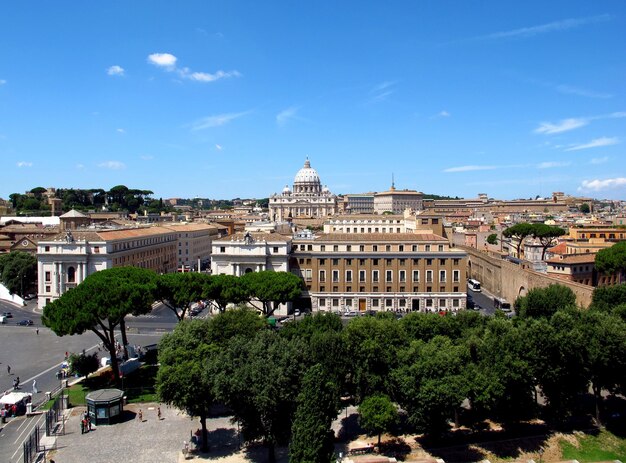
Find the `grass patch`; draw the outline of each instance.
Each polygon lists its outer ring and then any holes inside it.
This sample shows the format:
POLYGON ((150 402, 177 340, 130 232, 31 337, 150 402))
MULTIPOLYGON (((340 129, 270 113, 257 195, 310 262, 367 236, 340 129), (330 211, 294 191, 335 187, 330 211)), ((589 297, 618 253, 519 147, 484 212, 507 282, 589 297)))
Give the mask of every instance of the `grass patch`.
POLYGON ((562 442, 561 446, 563 458, 569 460, 574 459, 583 462, 588 462, 608 460, 626 460, 626 439, 622 439, 607 431, 602 431, 597 436, 591 435, 578 436, 579 448, 567 442, 562 442))
MULTIPOLYGON (((154 365, 144 365, 137 370, 122 378, 121 388, 125 394, 129 403, 153 402, 157 400, 155 385, 158 366, 154 365)), ((82 405, 86 405, 85 396, 95 390, 109 388, 120 388, 119 386, 115 384, 109 371, 106 371, 99 375, 93 375, 79 383, 74 385, 68 389, 70 402, 73 406, 82 405)))

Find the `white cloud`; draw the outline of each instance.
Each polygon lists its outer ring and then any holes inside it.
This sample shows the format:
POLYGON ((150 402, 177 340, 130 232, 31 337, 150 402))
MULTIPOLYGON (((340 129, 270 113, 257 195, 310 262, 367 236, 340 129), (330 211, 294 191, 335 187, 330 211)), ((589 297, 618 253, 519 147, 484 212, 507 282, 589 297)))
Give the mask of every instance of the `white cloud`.
POLYGON ((387 97, 394 93, 397 90, 394 88, 398 81, 385 81, 379 84, 378 84, 372 88, 369 92, 370 96, 368 103, 375 103, 385 101, 387 97))
POLYGON ((571 94, 585 97, 594 98, 606 99, 614 97, 613 95, 608 93, 598 92, 568 85, 558 85, 555 87, 558 92, 566 94, 571 94))
POLYGON ((18 168, 27 167, 32 167, 33 163, 31 162, 24 161, 20 161, 16 164, 18 168))
POLYGON ((113 65, 107 69, 107 74, 111 76, 124 76, 125 72, 125 71, 121 66, 117 65, 113 65))
POLYGON ((500 168, 497 166, 485 166, 471 165, 467 165, 465 166, 461 166, 444 169, 443 172, 464 172, 475 171, 494 170, 500 168))
POLYGON ((219 70, 213 74, 202 72, 190 72, 186 69, 182 70, 179 70, 181 77, 194 81, 201 82, 213 82, 223 78, 236 77, 240 77, 241 75, 237 70, 226 72, 219 70))
POLYGON ((569 18, 540 25, 520 28, 507 31, 498 32, 479 37, 476 39, 486 39, 525 38, 533 37, 537 35, 553 32, 563 31, 581 26, 587 24, 606 21, 612 19, 612 15, 604 14, 603 15, 581 18, 569 18))
POLYGON ((202 118, 196 121, 192 124, 191 129, 193 131, 203 130, 209 128, 221 126, 226 124, 232 121, 249 113, 251 111, 244 111, 246 112, 234 113, 228 113, 210 116, 202 118))
POLYGON ((106 161, 99 164, 98 163, 98 167, 103 168, 115 170, 123 169, 126 167, 125 164, 119 161, 106 161))
POLYGON ((538 164, 537 167, 539 169, 544 169, 560 167, 565 167, 571 165, 571 162, 557 162, 553 161, 551 162, 543 162, 538 164))
POLYGON ((451 115, 448 111, 444 110, 442 110, 435 116, 440 117, 450 117, 451 115))
POLYGON ((223 149, 222 145, 216 144, 215 143, 215 147, 218 151, 222 151, 223 149))
POLYGON ((617 188, 626 187, 626 178, 622 177, 607 179, 602 180, 598 179, 590 180, 584 180, 581 185, 578 189, 578 191, 598 191, 617 188))
POLYGON ((149 63, 159 67, 165 68, 169 70, 174 70, 177 60, 176 56, 169 53, 154 53, 149 55, 147 59, 149 63))
POLYGON ((616 137, 600 137, 602 138, 595 139, 588 143, 582 144, 577 144, 569 147, 564 151, 575 151, 593 148, 607 146, 615 145, 619 143, 619 139, 616 137))
POLYGON ((118 128, 115 130, 119 133, 124 134, 126 133, 126 130, 122 128, 118 128))
POLYGON ((78 169, 83 169, 85 168, 84 164, 77 164, 76 167, 78 169))
POLYGON ((608 162, 609 158, 608 156, 604 156, 606 157, 598 158, 593 158, 590 160, 590 164, 599 165, 597 164, 602 164, 608 162))
POLYGON ((535 133, 548 134, 554 134, 568 131, 576 129, 585 126, 590 122, 586 119, 582 118, 569 118, 559 121, 558 123, 542 122, 539 127, 534 130, 535 133))
POLYGON ((295 118, 297 113, 299 109, 298 107, 290 107, 280 112, 276 115, 276 122, 280 127, 284 126, 291 120, 295 118))
POLYGON ((3 85, 7 83, 7 81, 3 79, 0 79, 0 85, 3 85))
POLYGON ((187 67, 180 68, 176 66, 178 60, 176 56, 168 53, 154 53, 149 55, 147 59, 149 63, 164 69, 169 72, 175 71, 182 79, 205 83, 212 82, 225 78, 236 77, 240 77, 241 75, 237 70, 227 71, 219 70, 214 73, 212 73, 193 71, 187 67))
POLYGON ((154 158, 154 156, 150 155, 141 155, 140 158, 145 161, 153 160, 154 158))

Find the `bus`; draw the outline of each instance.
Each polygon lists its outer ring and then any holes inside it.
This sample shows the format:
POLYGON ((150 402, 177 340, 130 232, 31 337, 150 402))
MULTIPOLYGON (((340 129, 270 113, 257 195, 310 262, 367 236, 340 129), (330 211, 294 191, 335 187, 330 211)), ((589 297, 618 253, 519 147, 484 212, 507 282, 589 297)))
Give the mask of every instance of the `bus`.
POLYGON ((506 312, 511 310, 511 304, 504 299, 498 297, 494 297, 493 302, 494 300, 494 308, 496 309, 500 309, 506 312))
POLYGON ((472 279, 468 279, 467 281, 467 285, 470 290, 476 292, 481 292, 481 286, 479 281, 472 279))

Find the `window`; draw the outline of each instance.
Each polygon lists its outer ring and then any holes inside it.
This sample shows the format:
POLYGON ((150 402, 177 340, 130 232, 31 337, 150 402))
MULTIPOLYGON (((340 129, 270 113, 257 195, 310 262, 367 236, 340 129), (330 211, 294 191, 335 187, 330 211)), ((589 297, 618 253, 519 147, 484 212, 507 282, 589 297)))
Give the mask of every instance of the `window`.
POLYGON ((352 265, 352 259, 346 259, 345 264, 346 262, 347 267, 348 266, 352 265))
POLYGON ((426 307, 432 307, 433 305, 433 299, 426 299, 426 307))
POLYGON ((45 290, 47 293, 51 292, 51 286, 47 286, 46 285, 45 290))
POLYGON ((366 261, 365 259, 359 259, 359 265, 365 265, 366 261))
POLYGON ((347 252, 351 252, 351 245, 347 245, 346 248, 346 250, 347 252))
POLYGON ((373 252, 377 252, 378 251, 378 247, 377 245, 373 245, 372 250, 373 252))
POLYGON ((321 267, 321 265, 325 265, 325 260, 327 259, 321 258, 319 260, 318 258, 318 263, 321 267))
POLYGON ((413 265, 419 265, 419 260, 418 258, 414 258, 413 260, 412 258, 413 265))
POLYGON ((372 291, 374 292, 378 292, 378 286, 373 286, 372 291))
POLYGON ((226 248, 223 246, 221 247, 220 248, 220 253, 224 253, 226 252, 226 248))
POLYGON ((303 243, 301 246, 300 244, 300 249, 301 251, 305 251, 306 247, 303 243))
POLYGON ((352 282, 352 270, 347 270, 346 273, 346 282, 352 282))
POLYGON ((460 259, 456 258, 454 259, 453 260, 453 265, 457 266, 458 264, 459 266, 460 259))
POLYGON ((339 299, 335 298, 333 298, 332 301, 332 306, 335 307, 339 307, 339 299))
POLYGON ((326 306, 326 302, 325 298, 320 298, 319 301, 319 305, 320 307, 324 307, 326 306))
POLYGON ((339 248, 338 250, 338 245, 333 245, 333 250, 334 252, 338 252, 339 248))
POLYGON ((428 225, 428 219, 422 218, 421 221, 422 225, 428 225))
POLYGON ((439 264, 443 266, 444 265, 446 265, 446 259, 439 259, 439 264))
POLYGON ((444 299, 439 299, 439 307, 441 308, 446 307, 446 300, 444 299))
POLYGON ((387 286, 386 288, 386 292, 389 293, 393 292, 392 291, 392 287, 391 286, 387 286))
POLYGON ((377 266, 379 263, 379 259, 372 259, 372 265, 373 265, 377 266))
POLYGON ((442 245, 438 245, 438 250, 439 252, 443 252, 444 250, 444 246, 442 245))
POLYGON ((320 245, 320 251, 323 252, 325 251, 325 245, 320 245))
POLYGON ((433 259, 426 259, 426 265, 431 266, 433 262, 433 259))
POLYGON ((100 253, 100 247, 98 246, 94 246, 94 253, 100 253))
POLYGON ((339 282, 339 271, 337 270, 333 270, 332 273, 332 281, 335 282, 339 282))
POLYGON ((307 249, 308 251, 312 251, 313 249, 311 244, 309 244, 308 246, 307 244, 307 249))
POLYGON ((412 245, 412 252, 417 252, 418 250, 418 245, 412 245))
POLYGON ((441 283, 445 283, 446 281, 446 271, 444 270, 440 270, 439 275, 439 280, 441 283))
POLYGON ((412 275, 412 281, 415 282, 419 282, 419 270, 413 270, 412 275))
POLYGON ((364 245, 360 245, 359 247, 359 251, 362 252, 366 251, 365 250, 365 246, 364 245))
POLYGON ((320 282, 325 282, 326 280, 326 271, 324 270, 320 270, 319 273, 319 278, 320 282))
POLYGON ((372 281, 375 282, 379 282, 379 271, 377 270, 373 270, 372 273, 372 281))
POLYGON ((406 261, 406 259, 399 259, 399 264, 400 266, 404 266, 406 261))
POLYGON ((300 258, 299 260, 299 264, 303 264, 305 263, 305 259, 304 258, 300 258))
POLYGON ((307 280, 311 280, 312 278, 312 270, 310 269, 305 269, 305 279, 307 280))
POLYGON ((332 265, 337 266, 335 265, 339 265, 339 259, 335 258, 333 259, 332 260, 332 265))
POLYGON ((386 245, 385 248, 386 252, 391 252, 391 245, 386 245))
POLYGON ((51 280, 51 273, 50 271, 46 271, 45 274, 45 280, 46 282, 50 282, 51 280))
POLYGON ((385 306, 388 310, 389 309, 393 307, 393 300, 391 299, 385 299, 385 306))
POLYGON ((50 250, 50 246, 46 245, 44 249, 45 252, 49 252, 50 250))
MULTIPOLYGON (((404 250, 404 245, 399 245, 398 247, 398 251, 401 252, 405 251, 404 250)), ((399 229, 398 232, 399 234, 399 229)))
POLYGON ((373 299, 372 300, 372 307, 379 307, 379 299, 375 298, 373 299))
POLYGON ((338 292, 338 286, 333 286, 333 292, 338 292))
POLYGON ((365 288, 364 286, 360 286, 359 288, 359 292, 363 293, 365 292, 365 288))
POLYGON ((365 282, 366 280, 366 271, 364 270, 359 270, 359 282, 365 282))
POLYGON ((399 273, 399 281, 402 282, 406 282, 406 271, 404 270, 400 270, 399 273))
POLYGON ((405 293, 405 288, 404 286, 400 286, 399 288, 399 292, 403 293, 404 291, 405 293))
POLYGON ((386 273, 386 282, 391 282, 393 281, 392 276, 393 272, 391 270, 387 270, 386 273))
POLYGON ((428 283, 432 283, 433 281, 433 271, 431 270, 427 270, 426 273, 426 282, 428 283))
POLYGON ((429 245, 425 245, 425 250, 426 252, 430 252, 431 250, 431 246, 429 245))
POLYGON ((459 299, 453 299, 452 302, 452 306, 456 308, 460 307, 459 306, 459 299))
POLYGON ((325 286, 321 285, 323 286, 320 286, 320 292, 324 292, 325 290, 325 286))
POLYGON ((406 301, 405 299, 401 299, 399 302, 400 309, 401 308, 405 308, 406 306, 406 301))
POLYGON ((460 282, 460 271, 458 270, 453 270, 453 282, 457 283, 460 282))
POLYGON ((350 292, 352 291, 352 287, 351 286, 347 286, 346 288, 346 292, 350 292))

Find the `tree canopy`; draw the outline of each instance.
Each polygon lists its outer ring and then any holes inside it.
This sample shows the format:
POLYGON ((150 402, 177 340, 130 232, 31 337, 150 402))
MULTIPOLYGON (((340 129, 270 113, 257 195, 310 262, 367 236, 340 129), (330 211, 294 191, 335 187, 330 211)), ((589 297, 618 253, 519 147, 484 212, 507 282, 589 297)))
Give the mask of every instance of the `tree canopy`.
POLYGON ((398 421, 399 417, 397 408, 392 402, 388 396, 384 395, 375 395, 365 399, 359 406, 358 410, 360 417, 360 422, 364 429, 370 433, 378 435, 378 445, 380 448, 381 440, 381 434, 386 431, 390 430, 398 421))
POLYGON ((303 286, 302 280, 297 276, 289 272, 260 271, 248 273, 241 277, 242 281, 251 300, 257 299, 262 305, 259 309, 265 316, 269 316, 273 314, 279 304, 292 302, 300 296, 303 286))
POLYGON ((626 241, 621 241, 612 245, 611 247, 600 250, 596 255, 595 260, 595 266, 598 271, 605 274, 618 274, 620 284, 623 280, 622 276, 626 271, 626 241))
POLYGON ((519 317, 544 317, 549 318, 559 310, 567 309, 576 307, 576 296, 570 288, 562 285, 552 284, 545 288, 535 288, 530 290, 527 295, 519 297, 515 302, 515 308, 519 317))
POLYGON ((8 290, 10 294, 18 294, 22 297, 36 286, 37 282, 37 259, 32 255, 28 253, 19 251, 14 251, 7 254, 0 255, 0 280, 8 290))

